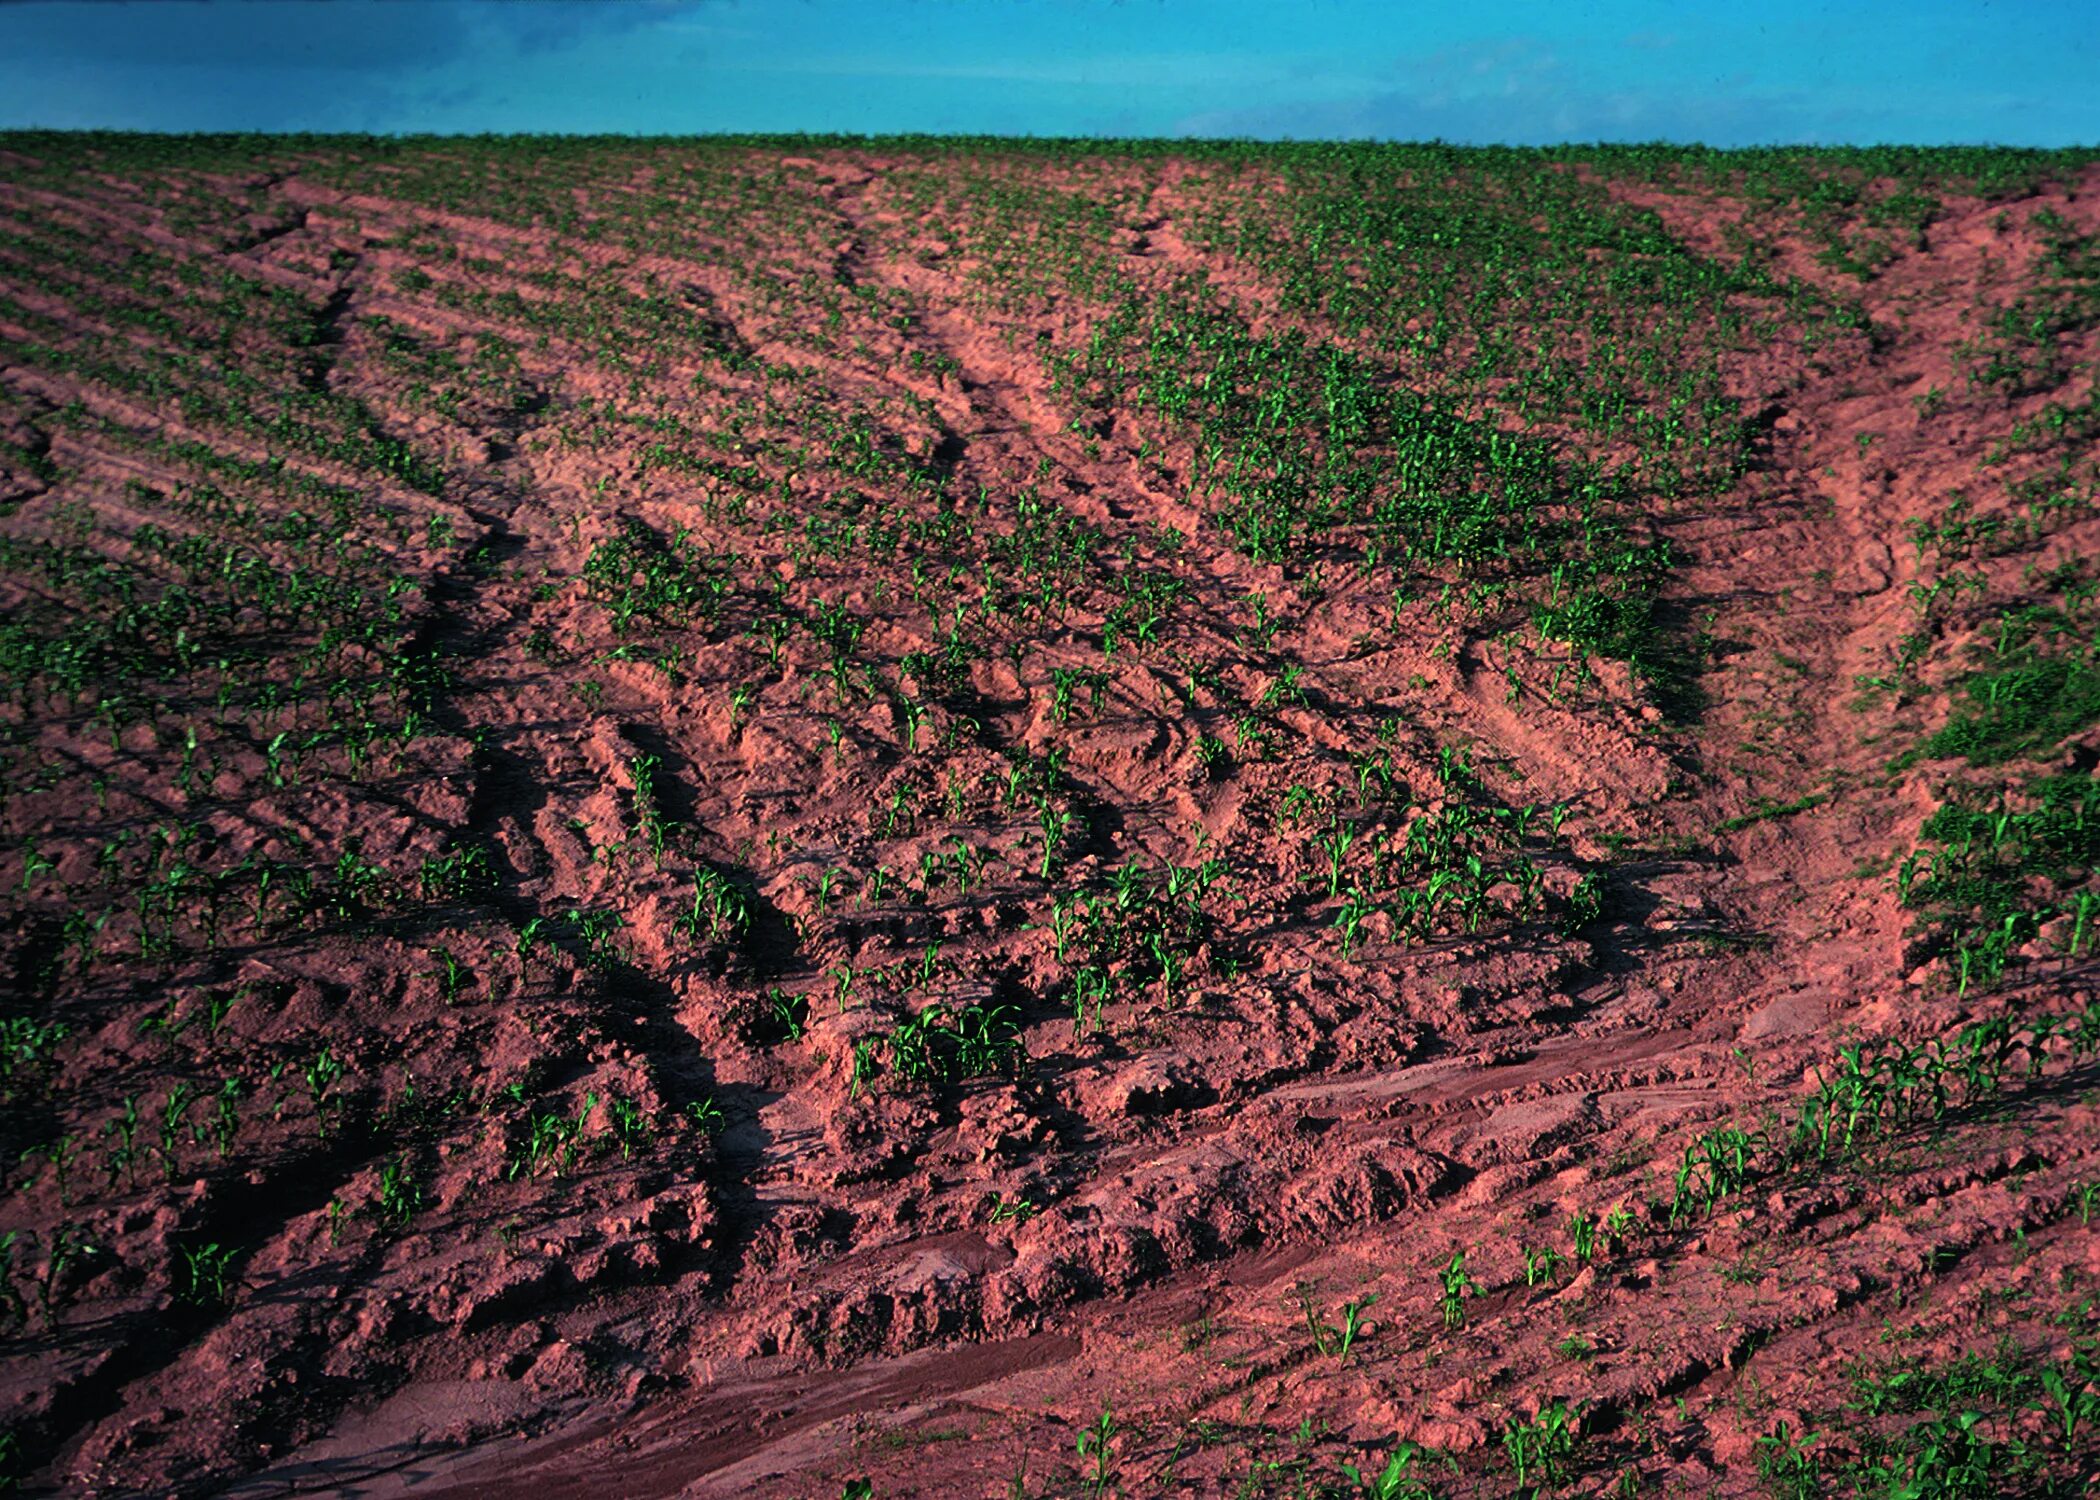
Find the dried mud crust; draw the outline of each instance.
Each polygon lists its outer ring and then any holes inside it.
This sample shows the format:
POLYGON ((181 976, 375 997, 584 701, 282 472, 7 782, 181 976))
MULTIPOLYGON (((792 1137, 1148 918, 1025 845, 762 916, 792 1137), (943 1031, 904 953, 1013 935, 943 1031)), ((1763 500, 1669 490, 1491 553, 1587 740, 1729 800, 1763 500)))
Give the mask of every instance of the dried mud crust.
MULTIPOLYGON (((1743 250, 1741 197, 1596 164, 1553 189, 1642 253, 1727 268, 1761 253, 1792 290, 1730 282, 1705 315, 1817 305, 1814 343, 1716 332, 1715 433, 1742 423, 1741 470, 1712 492, 1654 493, 1636 441, 1569 408, 1523 421, 1510 381, 1466 375, 1480 328, 1400 346, 1304 290, 1253 208, 1316 190, 1281 166, 1156 157, 633 147, 507 163, 441 147, 113 160, 37 137, 0 155, 0 592, 8 619, 6 1041, 5 1474, 63 1493, 436 1493, 814 1495, 866 1476, 877 1494, 1334 1492, 1409 1441, 1437 1495, 1641 1481, 1746 1496, 1777 1481, 1771 1438, 1820 1426, 1904 1327, 1903 1359, 1936 1369, 2003 1333, 2082 1390, 2100 1245, 2089 951, 2044 921, 1984 984, 1959 976, 1890 875, 1973 767, 1902 757, 1957 710, 1963 665, 2011 607, 2099 550, 2088 442, 2002 446, 2089 395, 2093 328, 2062 333, 2058 386, 1977 387, 1971 346, 2059 233, 2100 233, 2090 169, 1999 202, 1955 196, 1868 277, 1833 270, 1798 225, 1743 250), (1152 307, 1236 339, 1255 391, 1324 371, 1324 423, 1355 399, 1424 425, 1350 439, 1398 468, 1409 442, 1535 453, 1546 496, 1508 524, 1576 553, 1598 535, 1634 558, 1647 636, 1620 656, 1568 644, 1562 576, 1495 551, 1366 558, 1351 515, 1274 543, 1268 419, 1251 419, 1235 464, 1206 451, 1170 379, 1108 403, 1152 307), (1795 1132, 1851 1045, 1919 1048, 2007 1017, 1997 1070, 1918 1074, 1835 1147, 1795 1132), (2009 491, 2058 465, 2086 498, 1958 559, 1917 539, 1949 516, 2015 516, 2009 491)), ((2064 1486, 2079 1461, 2036 1406, 1991 1415, 2005 1482, 2064 1486)), ((1879 1460, 1857 1432, 1817 1448, 1832 1483, 1879 1460)), ((2090 724, 2035 757, 2091 774, 2090 724)), ((1340 424, 1300 479, 1348 480, 1340 424)))

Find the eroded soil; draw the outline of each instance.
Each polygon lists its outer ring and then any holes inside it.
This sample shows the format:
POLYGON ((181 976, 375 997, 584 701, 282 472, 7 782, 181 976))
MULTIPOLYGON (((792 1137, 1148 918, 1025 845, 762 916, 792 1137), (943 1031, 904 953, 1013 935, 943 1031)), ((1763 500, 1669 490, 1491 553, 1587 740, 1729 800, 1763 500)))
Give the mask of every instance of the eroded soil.
POLYGON ((747 145, 155 142, 0 137, 0 599, 5 599, 4 1324, 6 1471, 29 1490, 80 1494, 825 1495, 1346 1493, 1398 1451, 1433 1493, 1845 1493, 1922 1474, 1923 1493, 2080 1493, 2091 1472, 2100 1126, 2094 999, 2093 395, 2100 174, 2076 161, 1901 179, 1812 154, 1732 180, 1631 155, 1571 160, 747 145))

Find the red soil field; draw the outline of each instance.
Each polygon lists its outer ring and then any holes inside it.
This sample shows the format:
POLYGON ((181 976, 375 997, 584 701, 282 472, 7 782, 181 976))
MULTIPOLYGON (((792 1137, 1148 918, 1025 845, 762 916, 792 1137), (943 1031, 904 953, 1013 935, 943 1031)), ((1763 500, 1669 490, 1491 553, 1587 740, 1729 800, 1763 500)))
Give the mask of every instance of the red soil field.
POLYGON ((2100 170, 2084 157, 2010 152, 1510 151, 955 141, 386 141, 15 135, 0 149, 0 1484, 65 1495, 2073 1495, 2089 1493, 2100 1414, 2099 788, 2095 355, 2100 352, 2100 170))

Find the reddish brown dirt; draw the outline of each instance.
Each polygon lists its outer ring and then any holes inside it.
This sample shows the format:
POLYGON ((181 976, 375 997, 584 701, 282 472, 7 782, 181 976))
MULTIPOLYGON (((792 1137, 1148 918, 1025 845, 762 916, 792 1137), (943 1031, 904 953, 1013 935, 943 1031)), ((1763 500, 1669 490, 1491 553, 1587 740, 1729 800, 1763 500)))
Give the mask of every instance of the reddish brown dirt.
MULTIPOLYGON (((829 349, 725 259, 651 250, 343 187, 312 165, 147 194, 147 174, 52 180, 0 162, 0 216, 238 271, 323 311, 315 388, 364 402, 380 430, 448 466, 433 491, 324 455, 304 470, 364 496, 371 570, 412 578, 393 649, 435 651, 450 674, 424 737, 273 785, 263 733, 226 732, 201 783, 175 768, 201 695, 110 738, 87 704, 15 703, 15 762, 66 768, 8 793, 9 972, 27 993, 111 828, 206 823, 223 866, 358 848, 405 890, 426 858, 478 841, 491 887, 202 944, 153 955, 123 907, 102 961, 58 970, 40 1002, 70 1027, 50 1066, 11 1082, 10 1150, 73 1137, 78 1182, 18 1169, 4 1226, 26 1230, 0 1391, 31 1488, 77 1494, 828 1495, 864 1475, 878 1496, 1083 1493, 1078 1437, 1109 1409, 1112 1493, 1310 1493, 1409 1439, 1438 1495, 1515 1493, 1503 1434, 1554 1400, 1586 1402, 1581 1491, 1762 1494, 1757 1439, 1823 1421, 1898 1323, 1920 1368, 2012 1331, 2089 1336, 2100 1236, 2065 1207, 2100 1171, 2094 1070, 2065 1052, 1873 1165, 1778 1173, 1685 1223, 1666 1213, 1674 1165, 1701 1130, 1784 1124, 1848 1040, 1943 1037, 1980 1016, 2072 1013, 2093 999, 2093 967, 2034 948, 2000 988, 1961 996, 1919 946, 1887 873, 1935 805, 1946 767, 1887 768, 1947 713, 1945 691, 1861 695, 1917 618, 1906 591, 1930 572, 1908 529, 1977 484, 1988 445, 2065 392, 2003 401, 1965 389, 1955 351, 2038 242, 1997 204, 1956 201, 1872 282, 1835 279, 1782 234, 1793 271, 1856 298, 1881 334, 1735 357, 1728 392, 1770 432, 1736 492, 1648 514, 1681 555, 1663 598, 1711 643, 1693 716, 1611 661, 1588 693, 1551 702, 1502 636, 1335 572, 1323 588, 1231 550, 1194 495, 1190 444, 1149 445, 1135 419, 1081 431, 1031 341, 1077 339, 1101 314, 1071 296, 1000 308, 897 194, 893 158, 841 150, 782 162, 769 270, 856 288, 829 349), (981 657, 915 732, 885 695, 834 697, 827 650, 805 629, 768 657, 759 588, 803 621, 841 604, 870 622, 859 652, 885 669, 944 644, 903 549, 884 562, 795 551, 796 528, 855 480, 780 463, 782 415, 759 412, 732 446, 764 481, 746 525, 715 482, 651 466, 644 434, 565 444, 577 412, 647 387, 710 414, 757 377, 607 369, 584 328, 530 337, 529 305, 570 274, 643 297, 658 288, 787 388, 922 412, 895 446, 948 465, 957 494, 1039 480, 1056 509, 1183 586, 1167 649, 1129 651, 1065 723, 1050 709, 1053 672, 1099 666, 1100 597, 1038 622, 1029 652, 981 657), (1383 918, 1347 958, 1293 784, 1337 785, 1386 719, 1394 773, 1432 813, 1480 796, 1572 811, 1538 858, 1554 900, 1594 874, 1607 902, 1592 924, 1500 919, 1402 944, 1383 918), (1222 851, 1231 868, 1186 986, 1135 984, 1079 1035, 1050 895, 1222 851), (735 588, 672 670, 631 658, 580 575, 627 518, 693 535, 735 588), (1012 1005, 1026 1064, 929 1088, 855 1075, 856 1045, 895 1025, 913 988, 949 1006, 1012 1005), (432 409, 384 357, 384 321, 452 347, 509 328, 517 389, 432 409), (1034 813, 999 792, 1009 766, 1060 747, 1091 824, 1046 886, 1034 813), (1207 767, 1199 746, 1290 665, 1302 693, 1270 714, 1280 748, 1207 767), (734 871, 756 916, 743 944, 694 939, 678 927, 703 869, 734 871), (1618 1206, 1633 1226, 1614 1251, 1528 1288, 1523 1254, 1618 1206), (171 1087, 239 1078, 243 1133, 215 1152, 202 1105, 148 1155, 171 1087), (516 953, 526 923, 580 908, 621 914, 613 962, 563 928, 535 962, 516 953), (532 1099, 583 1112, 580 1149, 517 1168, 532 1099), (420 294, 411 239, 433 225, 461 250, 450 283, 509 302, 420 294), (636 757, 663 767, 672 852, 653 860, 638 829, 636 757), (1376 1297, 1347 1359, 1314 1348, 1305 1316, 1376 1297), (185 1297, 181 1256, 206 1244, 238 1248, 222 1295, 185 1297), (1458 1329, 1443 1324, 1435 1272, 1462 1249, 1479 1289, 1458 1329), (923 882, 959 839, 986 853, 979 883, 923 882), (124 1101, 139 1103, 141 1162, 103 1167, 124 1101), (398 1224, 377 1206, 407 1150, 422 1198, 398 1224), (323 1045, 345 1069, 334 1104, 299 1080, 323 1045), (773 993, 810 997, 804 1035, 771 1027, 773 993), (615 1096, 653 1122, 630 1155, 614 1139, 615 1096), (1284 621, 1272 646, 1249 646, 1258 591, 1284 621), (49 1273, 60 1224, 97 1248, 49 1273), (199 997, 239 992, 207 1039, 199 997), (209 231, 175 209, 222 193, 209 231), (439 950, 472 977, 448 995, 439 950), (1729 823, 1813 795, 1803 812, 1729 823)), ((262 460, 275 445, 22 347, 203 347, 201 312, 144 330, 5 260, 6 536, 59 539, 136 560, 141 526, 211 533, 167 498, 203 476, 152 437, 262 460)), ((1187 163, 1078 172, 1074 191, 1120 194, 1113 233, 1147 287, 1195 271, 1258 332, 1301 327, 1253 266, 1197 248, 1187 163)), ((1998 598, 2100 545, 2089 511, 2024 549, 1966 563, 1998 598)), ((1720 198, 1614 184, 1693 252, 1722 255, 1720 198)), ((2096 177, 2020 202, 2100 231, 2096 177)), ((11 615, 69 596, 25 562, 0 579, 11 615)), ((1954 616, 1932 649, 1953 664, 1986 622, 1954 616)), ((322 555, 290 534, 254 544, 275 568, 322 555)), ((224 480, 275 515, 291 505, 253 479, 224 480)), ((2090 728, 2058 757, 2090 770, 2090 728)))

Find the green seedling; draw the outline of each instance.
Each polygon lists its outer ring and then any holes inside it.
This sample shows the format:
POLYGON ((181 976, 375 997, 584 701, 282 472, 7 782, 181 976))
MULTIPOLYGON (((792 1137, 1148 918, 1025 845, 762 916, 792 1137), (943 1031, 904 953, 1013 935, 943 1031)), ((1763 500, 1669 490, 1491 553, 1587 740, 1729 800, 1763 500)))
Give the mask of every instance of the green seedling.
POLYGON ((1069 721, 1076 694, 1079 689, 1087 688, 1092 706, 1098 707, 1110 680, 1105 672, 1080 669, 1052 668, 1052 718, 1061 725, 1069 721))
POLYGON ((1083 1480, 1094 1495, 1099 1496, 1106 1492, 1116 1473, 1115 1445, 1117 1439, 1124 1429, 1113 1413, 1111 1406, 1106 1405, 1090 1427, 1079 1434, 1075 1444, 1079 1461, 1084 1465, 1083 1480))
POLYGON ((661 759, 653 754, 642 753, 630 758, 627 765, 636 825, 649 847, 654 862, 660 869, 666 848, 676 830, 665 811, 661 759))
POLYGON ((737 941, 749 932, 752 920, 749 903, 741 889, 718 871, 703 869, 695 873, 693 895, 687 911, 674 921, 674 927, 691 941, 727 943, 737 941))
POLYGON ((851 1055, 849 1086, 849 1101, 857 1097, 863 1085, 874 1076, 876 1054, 881 1044, 880 1039, 872 1037, 864 1037, 854 1043, 851 1055))
POLYGON ((514 944, 513 951, 522 972, 540 947, 547 929, 547 917, 535 916, 526 921, 520 929, 514 944))
POLYGON ((313 1057, 303 1072, 315 1117, 318 1134, 325 1141, 329 1136, 341 1102, 331 1091, 344 1069, 329 1049, 324 1048, 313 1057))
POLYGON ((1068 949, 1080 924, 1080 898, 1076 896, 1053 897, 1050 926, 1054 942, 1054 957, 1059 964, 1066 962, 1068 949))
POLYGON ((1345 1363, 1363 1327, 1362 1313, 1379 1300, 1375 1292, 1343 1304, 1342 1321, 1339 1326, 1327 1323, 1315 1306, 1309 1288, 1299 1288, 1299 1299, 1316 1353, 1335 1357, 1345 1363))
POLYGON ((844 1015, 853 1005, 852 998, 855 984, 861 973, 849 963, 842 962, 833 966, 826 972, 833 981, 834 1003, 839 1014, 844 1015))
POLYGON ((211 1129, 215 1139, 218 1158, 223 1162, 230 1158, 239 1127, 239 1103, 243 1092, 239 1079, 227 1077, 214 1097, 214 1116, 211 1129))
POLYGON ((140 1117, 135 1096, 126 1096, 122 1113, 105 1126, 105 1132, 110 1138, 110 1145, 106 1148, 105 1163, 108 1184, 113 1187, 120 1173, 135 1186, 137 1155, 135 1140, 140 1117))
POLYGON ((776 984, 768 990, 768 1003, 773 1024, 777 1026, 786 1042, 800 1041, 806 1030, 809 1011, 808 996, 789 993, 776 984))
POLYGON ((56 861, 39 852, 32 843, 24 849, 24 872, 17 891, 27 893, 37 875, 53 871, 57 868, 56 861))
POLYGON ((417 870, 420 893, 428 900, 463 901, 471 899, 491 889, 497 883, 494 868, 486 849, 469 843, 446 853, 425 858, 417 870))
POLYGON ((1345 856, 1358 840, 1358 830, 1338 822, 1326 836, 1317 841, 1317 847, 1326 856, 1328 885, 1326 894, 1331 897, 1339 894, 1345 856))
POLYGON ((1008 1199, 1003 1195, 995 1195, 991 1198, 987 1212, 988 1221, 995 1225, 1024 1222, 1040 1213, 1040 1206, 1027 1198, 1008 1199))
POLYGON ((1341 1464, 1341 1471, 1366 1500, 1434 1500, 1427 1485, 1414 1477, 1412 1469, 1421 1450, 1412 1442, 1402 1441, 1389 1453, 1383 1465, 1375 1471, 1360 1470, 1352 1464, 1341 1464))
POLYGON ((1465 1301, 1480 1294, 1480 1286, 1466 1271, 1466 1251, 1455 1251, 1449 1262, 1439 1271, 1440 1291, 1440 1308, 1444 1326, 1448 1329, 1461 1328, 1465 1321, 1465 1301))
POLYGON ((1038 806, 1038 822, 1043 840, 1043 850, 1038 870, 1039 877, 1047 881, 1054 876, 1061 854, 1062 845, 1076 821, 1076 815, 1071 811, 1054 807, 1046 800, 1038 806))
POLYGON ((916 753, 918 746, 918 730, 927 717, 925 706, 911 699, 901 697, 896 700, 896 709, 904 727, 904 747, 907 753, 916 753))
POLYGON ((99 1252, 95 1242, 76 1225, 68 1221, 59 1224, 50 1234, 44 1271, 37 1285, 38 1305, 47 1328, 55 1326, 55 1309, 67 1268, 76 1260, 99 1252))
POLYGON ((652 1123, 636 1101, 615 1095, 606 1100, 608 1117, 623 1160, 631 1160, 638 1152, 646 1152, 651 1146, 654 1133, 652 1123))
POLYGON ((2047 1397, 2046 1410, 2052 1414, 2056 1433, 2067 1452, 2077 1452, 2075 1435, 2080 1426, 2100 1420, 2100 1390, 2090 1382, 2087 1370, 2074 1367, 2068 1379, 2060 1367, 2052 1366, 2040 1372, 2039 1380, 2047 1397))
POLYGON ((1261 700, 1262 707, 1273 707, 1286 702, 1302 704, 1307 700, 1302 681, 1305 669, 1302 663, 1288 662, 1280 666, 1277 674, 1264 689, 1261 700))
POLYGON ((1771 1491, 1790 1500, 1811 1500, 1825 1493, 1824 1478, 1815 1446, 1820 1435, 1812 1430, 1796 1434, 1783 1419, 1771 1433, 1758 1437, 1756 1444, 1756 1465, 1759 1476, 1771 1491))
POLYGON ((16 1275, 17 1246, 21 1231, 9 1230, 0 1234, 0 1328, 26 1326, 28 1319, 28 1304, 14 1284, 16 1275))
POLYGON ((1082 1038, 1090 1031, 1098 1033, 1102 1028, 1102 1012, 1112 995, 1112 978, 1105 969, 1089 966, 1074 972, 1072 996, 1075 1040, 1082 1038))
POLYGON ((215 1242, 200 1245, 179 1247, 175 1270, 175 1296, 177 1301, 199 1307, 217 1306, 226 1300, 228 1293, 228 1273, 236 1252, 215 1242))
POLYGON ((600 973, 610 972, 625 960, 617 940, 617 935, 626 926, 624 918, 615 912, 577 908, 567 913, 567 923, 583 946, 585 967, 600 973))
POLYGON ((1342 957, 1346 960, 1353 956, 1363 937, 1366 921, 1379 907, 1360 887, 1352 887, 1330 926, 1342 933, 1342 957))
POLYGON ((187 1082, 178 1082, 172 1085, 164 1102, 159 1131, 160 1151, 165 1179, 172 1183, 179 1174, 178 1145, 188 1109, 195 1100, 195 1092, 187 1082))
POLYGON ((1566 1478, 1569 1463, 1580 1437, 1580 1415, 1558 1399, 1542 1408, 1532 1421, 1513 1424, 1503 1432, 1503 1447, 1511 1460, 1519 1486, 1533 1483, 1558 1485, 1566 1478))
POLYGON ((16 1015, 0 1022, 0 1085, 10 1095, 16 1078, 48 1070, 54 1050, 70 1033, 63 1022, 34 1020, 16 1015))
POLYGON ((563 1176, 574 1166, 588 1119, 599 1101, 595 1091, 587 1091, 575 1116, 567 1116, 555 1111, 539 1111, 528 1114, 524 1137, 514 1149, 506 1176, 513 1181, 520 1176, 537 1177, 544 1166, 553 1165, 556 1176, 563 1176))
POLYGON ((41 1160, 50 1167, 56 1183, 61 1207, 71 1206, 70 1181, 71 1164, 76 1154, 76 1138, 70 1133, 39 1147, 26 1148, 19 1157, 26 1166, 41 1160))
POLYGON ((1669 1220, 1674 1224, 1691 1213, 1709 1213, 1717 1200, 1740 1189, 1749 1179, 1749 1165, 1758 1152, 1758 1143, 1751 1135, 1738 1129, 1726 1128, 1708 1132, 1686 1147, 1675 1177, 1669 1220))
POLYGON ((1549 1246, 1535 1250, 1523 1247, 1522 1252, 1525 1268, 1525 1284, 1528 1289, 1543 1283, 1550 1284, 1565 1259, 1561 1253, 1549 1246))
POLYGON ((414 1215, 424 1204, 424 1193, 407 1158, 403 1155, 382 1165, 376 1198, 376 1210, 380 1218, 389 1222, 397 1229, 405 1229, 414 1215))

